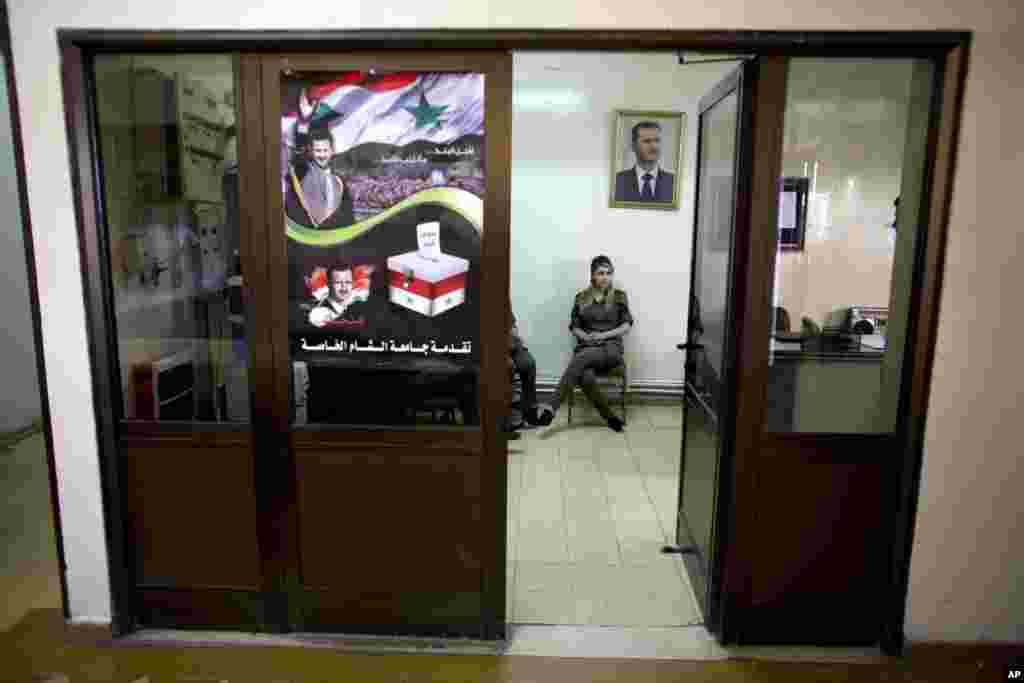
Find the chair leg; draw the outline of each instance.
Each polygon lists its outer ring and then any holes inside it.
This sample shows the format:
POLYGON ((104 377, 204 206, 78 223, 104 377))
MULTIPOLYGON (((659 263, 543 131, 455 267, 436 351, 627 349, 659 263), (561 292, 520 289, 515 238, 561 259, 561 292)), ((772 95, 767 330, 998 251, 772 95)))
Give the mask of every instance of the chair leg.
POLYGON ((575 389, 573 389, 567 398, 567 407, 568 411, 567 416, 567 423, 571 425, 572 419, 572 415, 574 399, 574 395, 575 389))

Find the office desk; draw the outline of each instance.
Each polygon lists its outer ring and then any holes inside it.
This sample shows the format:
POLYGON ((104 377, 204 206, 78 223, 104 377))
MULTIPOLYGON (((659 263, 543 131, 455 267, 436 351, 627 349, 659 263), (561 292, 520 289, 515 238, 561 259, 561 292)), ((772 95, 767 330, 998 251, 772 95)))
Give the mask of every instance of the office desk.
POLYGON ((772 340, 767 395, 766 430, 779 432, 832 432, 855 433, 886 431, 879 409, 884 367, 883 363, 885 343, 884 336, 863 336, 858 342, 843 348, 807 344, 798 342, 772 340))

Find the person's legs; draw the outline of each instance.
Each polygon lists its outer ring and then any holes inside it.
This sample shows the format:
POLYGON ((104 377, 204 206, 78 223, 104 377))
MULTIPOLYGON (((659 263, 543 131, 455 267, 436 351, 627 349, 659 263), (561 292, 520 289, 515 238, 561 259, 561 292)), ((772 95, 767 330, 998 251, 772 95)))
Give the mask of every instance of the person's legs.
POLYGON ((551 404, 541 408, 538 420, 543 425, 550 424, 561 403, 578 383, 583 386, 584 390, 612 428, 621 432, 621 420, 613 415, 608 407, 607 400, 596 383, 596 379, 591 371, 589 381, 591 385, 590 389, 582 385, 586 369, 603 369, 613 367, 621 361, 621 353, 614 347, 602 346, 604 347, 589 347, 578 350, 574 355, 562 377, 557 394, 551 404))
POLYGON ((585 369, 581 378, 581 386, 585 394, 608 424, 614 431, 621 431, 623 422, 612 412, 605 393, 600 387, 597 382, 596 370, 605 370, 613 368, 621 362, 621 354, 617 348, 611 347, 603 347, 604 356, 585 369))
POLYGON ((531 423, 535 422, 536 414, 536 363, 531 353, 524 347, 520 347, 512 356, 516 372, 519 374, 521 382, 521 393, 520 408, 525 419, 531 423))
POLYGON ((612 415, 610 407, 604 393, 598 385, 596 371, 593 367, 585 369, 581 377, 581 387, 584 393, 596 408, 603 419, 607 420, 612 415))
POLYGON ((557 393, 549 406, 553 412, 557 412, 561 404, 576 385, 580 383, 584 370, 588 367, 601 362, 604 356, 604 350, 599 347, 586 347, 575 352, 560 381, 557 393))

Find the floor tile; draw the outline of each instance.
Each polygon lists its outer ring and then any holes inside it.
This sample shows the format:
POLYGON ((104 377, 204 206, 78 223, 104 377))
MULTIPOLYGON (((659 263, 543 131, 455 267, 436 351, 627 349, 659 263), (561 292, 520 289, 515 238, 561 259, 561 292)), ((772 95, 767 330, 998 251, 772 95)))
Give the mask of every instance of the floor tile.
POLYGON ((703 627, 669 628, 612 628, 592 626, 544 626, 524 625, 513 627, 508 644, 507 654, 513 655, 558 657, 670 659, 726 659, 728 654, 713 649, 714 641, 703 627))
POLYGON ((631 454, 640 462, 649 466, 653 472, 665 473, 678 471, 681 458, 681 432, 670 429, 658 429, 646 431, 630 432, 626 437, 631 454))
POLYGON ((575 618, 575 607, 572 593, 573 575, 572 566, 564 563, 518 562, 515 570, 516 576, 512 610, 513 618, 516 623, 532 623, 565 624, 572 623, 575 618))
POLYGON ((563 563, 568 562, 569 558, 564 536, 560 531, 556 533, 550 532, 545 532, 541 529, 523 527, 517 540, 515 560, 520 561, 554 563, 563 563))
POLYGON ((669 418, 643 406, 634 414, 633 427, 620 435, 613 432, 586 410, 575 412, 573 425, 555 423, 547 429, 533 430, 524 440, 524 452, 517 455, 519 500, 509 508, 515 511, 513 553, 509 556, 517 568, 509 590, 515 606, 510 610, 517 622, 532 620, 550 624, 651 625, 690 623, 697 619, 692 592, 677 556, 661 554, 674 521, 678 436, 668 427, 655 428, 654 424, 668 425, 669 418), (566 594, 552 597, 556 590, 564 590, 566 594))
POLYGON ((656 428, 678 428, 682 423, 682 406, 681 405, 653 405, 647 406, 647 415, 652 425, 656 428))
POLYGON ((667 563, 659 565, 639 566, 584 565, 574 578, 575 597, 578 604, 590 604, 592 613, 590 625, 617 626, 671 626, 693 624, 698 618, 687 587, 673 565, 667 563))
POLYGON ((646 429, 652 429, 654 426, 650 419, 648 409, 649 405, 641 404, 635 404, 628 407, 627 418, 627 430, 630 431, 646 429))

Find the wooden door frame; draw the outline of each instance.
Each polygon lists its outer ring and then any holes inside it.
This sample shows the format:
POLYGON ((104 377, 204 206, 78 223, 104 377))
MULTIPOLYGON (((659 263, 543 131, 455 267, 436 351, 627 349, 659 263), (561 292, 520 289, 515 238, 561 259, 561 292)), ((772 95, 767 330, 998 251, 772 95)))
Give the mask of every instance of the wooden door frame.
MULTIPOLYGON (((117 377, 110 351, 112 325, 102 214, 97 199, 96 133, 90 124, 88 56, 98 51, 141 52, 229 52, 266 53, 272 51, 329 51, 343 45, 348 49, 396 50, 560 50, 605 51, 681 50, 796 57, 916 57, 936 60, 941 87, 929 142, 929 175, 925 195, 928 231, 918 248, 923 266, 912 292, 912 310, 917 311, 917 322, 906 337, 910 346, 901 393, 901 410, 907 416, 899 485, 900 510, 892 547, 882 640, 884 651, 895 654, 902 650, 904 613, 922 457, 924 428, 934 351, 962 99, 971 33, 966 31, 830 32, 775 31, 503 30, 193 31, 148 31, 85 29, 60 29, 57 36, 63 67, 62 84, 76 216, 80 244, 88 338, 112 596, 113 630, 120 634, 132 629, 131 607, 126 598, 127 545, 116 470, 117 450, 111 384, 117 377)), ((741 357, 752 358, 768 345, 764 291, 749 287, 737 293, 737 301, 753 329, 742 337, 741 357)), ((504 559, 505 517, 505 462, 492 459, 488 476, 497 506, 492 514, 497 538, 494 560, 504 559)), ((763 221, 773 216, 776 199, 765 191, 775 180, 760 163, 753 170, 752 212, 763 221)), ((753 232, 745 278, 748 284, 768 272, 772 243, 753 232)), ((738 496, 756 486, 750 454, 738 454, 729 485, 738 496)), ((749 589, 749 571, 735 564, 723 566, 723 578, 740 598, 749 589)), ((765 378, 740 370, 737 387, 764 385, 765 378)), ((763 396, 741 397, 736 406, 746 417, 763 396)), ((756 521, 747 514, 728 530, 727 544, 739 527, 749 528, 756 521)), ((779 107, 762 86, 754 106, 779 107)), ((504 588, 491 585, 486 591, 495 604, 504 604, 504 588)), ((771 131, 754 132, 763 140, 771 131)), ((495 608, 494 617, 503 616, 503 610, 495 608)))

